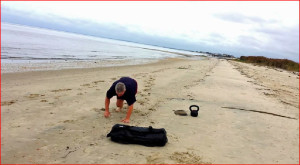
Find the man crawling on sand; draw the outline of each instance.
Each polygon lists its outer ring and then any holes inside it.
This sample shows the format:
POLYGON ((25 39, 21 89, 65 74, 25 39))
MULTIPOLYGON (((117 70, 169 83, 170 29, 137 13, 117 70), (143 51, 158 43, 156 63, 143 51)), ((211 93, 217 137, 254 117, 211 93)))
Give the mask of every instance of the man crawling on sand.
POLYGON ((117 108, 116 111, 119 112, 122 110, 124 101, 125 99, 128 105, 128 111, 125 119, 121 120, 121 121, 125 123, 129 123, 131 114, 133 109, 133 104, 135 103, 136 99, 135 94, 136 96, 137 90, 138 85, 136 81, 136 80, 133 79, 129 77, 123 77, 113 83, 109 90, 107 91, 105 101, 105 110, 104 115, 106 118, 110 116, 109 108, 110 100, 113 96, 117 96, 117 100, 116 104, 117 108))

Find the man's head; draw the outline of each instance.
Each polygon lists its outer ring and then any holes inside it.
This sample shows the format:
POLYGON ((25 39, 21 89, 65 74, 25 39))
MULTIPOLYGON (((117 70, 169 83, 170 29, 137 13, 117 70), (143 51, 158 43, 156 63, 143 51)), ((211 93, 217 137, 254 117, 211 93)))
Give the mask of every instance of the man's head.
POLYGON ((124 83, 120 82, 118 82, 115 87, 116 93, 118 97, 120 97, 125 93, 126 89, 126 87, 124 83))

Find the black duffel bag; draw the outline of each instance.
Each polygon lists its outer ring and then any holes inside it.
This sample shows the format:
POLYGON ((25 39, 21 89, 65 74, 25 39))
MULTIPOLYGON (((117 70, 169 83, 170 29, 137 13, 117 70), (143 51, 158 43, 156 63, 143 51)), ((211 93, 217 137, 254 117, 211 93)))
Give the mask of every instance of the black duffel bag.
POLYGON ((151 126, 147 128, 148 127, 141 127, 131 126, 119 124, 115 124, 109 134, 107 134, 107 137, 111 137, 111 140, 119 143, 128 144, 138 144, 146 146, 163 146, 168 142, 166 130, 164 128, 156 129, 152 128, 151 126))

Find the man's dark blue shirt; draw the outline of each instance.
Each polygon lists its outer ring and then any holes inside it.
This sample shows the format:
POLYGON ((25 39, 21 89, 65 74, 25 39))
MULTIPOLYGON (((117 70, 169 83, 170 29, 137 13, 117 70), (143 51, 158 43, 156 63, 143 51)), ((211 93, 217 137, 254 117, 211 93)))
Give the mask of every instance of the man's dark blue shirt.
POLYGON ((135 97, 137 90, 137 84, 136 80, 133 79, 129 77, 122 77, 122 78, 114 82, 108 91, 107 90, 106 97, 109 99, 113 97, 113 96, 117 96, 117 99, 119 99, 126 100, 126 101, 129 107, 130 106, 136 101, 136 97, 135 97), (115 90, 115 87, 118 82, 121 82, 125 84, 126 88, 126 90, 124 94, 120 97, 118 97, 115 90))

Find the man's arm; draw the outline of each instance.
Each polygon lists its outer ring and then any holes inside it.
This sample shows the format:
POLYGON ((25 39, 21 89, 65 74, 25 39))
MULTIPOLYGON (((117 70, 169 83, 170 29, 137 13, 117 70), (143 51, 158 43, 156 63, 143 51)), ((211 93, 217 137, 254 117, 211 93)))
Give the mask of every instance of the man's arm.
POLYGON ((105 100, 105 110, 104 115, 106 118, 110 116, 109 108, 110 100, 110 99, 106 97, 105 100))
POLYGON ((123 121, 121 122, 128 123, 130 122, 130 118, 133 108, 133 104, 129 106, 128 107, 128 111, 125 119, 121 120, 123 121))

